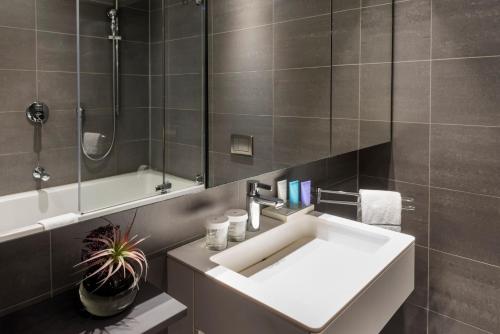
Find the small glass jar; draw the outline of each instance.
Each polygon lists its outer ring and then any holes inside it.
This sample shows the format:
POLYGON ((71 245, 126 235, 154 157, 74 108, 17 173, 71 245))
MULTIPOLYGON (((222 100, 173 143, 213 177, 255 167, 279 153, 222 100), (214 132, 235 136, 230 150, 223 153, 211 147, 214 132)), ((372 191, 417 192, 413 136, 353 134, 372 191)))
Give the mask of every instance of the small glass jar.
POLYGON ((221 216, 217 217, 212 217, 206 220, 206 245, 208 249, 217 251, 224 250, 227 246, 227 240, 229 224, 229 218, 225 216, 221 216))
POLYGON ((233 209, 225 212, 225 216, 227 216, 229 220, 229 224, 228 237, 229 241, 234 241, 239 242, 245 240, 245 236, 248 218, 248 214, 245 210, 239 209, 233 209))

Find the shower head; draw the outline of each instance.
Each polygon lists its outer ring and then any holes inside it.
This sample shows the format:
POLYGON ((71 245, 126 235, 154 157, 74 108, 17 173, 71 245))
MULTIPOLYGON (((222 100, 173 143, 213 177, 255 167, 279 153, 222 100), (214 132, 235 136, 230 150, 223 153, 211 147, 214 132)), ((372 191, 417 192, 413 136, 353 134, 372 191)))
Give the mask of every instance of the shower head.
POLYGON ((116 18, 118 14, 117 9, 113 8, 112 8, 108 10, 108 16, 110 19, 114 19, 116 18))

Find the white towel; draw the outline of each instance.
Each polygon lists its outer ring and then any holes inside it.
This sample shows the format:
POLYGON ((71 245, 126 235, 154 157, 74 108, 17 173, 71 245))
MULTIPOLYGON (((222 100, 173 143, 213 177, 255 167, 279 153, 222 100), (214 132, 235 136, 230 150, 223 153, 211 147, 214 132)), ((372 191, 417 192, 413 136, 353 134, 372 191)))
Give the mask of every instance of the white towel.
POLYGON ((386 228, 392 230, 401 231, 401 219, 402 201, 401 194, 398 192, 373 190, 367 190, 361 189, 360 191, 361 211, 362 209, 361 215, 363 223, 371 225, 380 225, 380 227, 386 228))
POLYGON ((83 144, 87 153, 91 155, 95 155, 99 154, 100 144, 101 140, 104 136, 103 135, 99 133, 89 132, 85 132, 83 138, 83 144))

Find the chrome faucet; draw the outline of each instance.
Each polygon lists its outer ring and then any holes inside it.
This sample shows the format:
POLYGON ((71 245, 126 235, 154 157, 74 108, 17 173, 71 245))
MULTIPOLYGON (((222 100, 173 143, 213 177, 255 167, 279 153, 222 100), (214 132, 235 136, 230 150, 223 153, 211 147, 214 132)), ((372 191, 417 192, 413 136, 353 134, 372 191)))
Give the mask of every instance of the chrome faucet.
POLYGON ((50 180, 50 174, 42 167, 40 166, 36 166, 32 173, 34 179, 38 181, 41 181, 46 182, 50 180))
POLYGON ((256 180, 248 180, 247 183, 247 209, 249 217, 247 224, 247 230, 253 232, 260 230, 260 211, 261 205, 274 207, 279 208, 284 205, 284 201, 278 198, 273 197, 269 197, 263 196, 259 194, 259 189, 270 190, 273 188, 269 185, 263 184, 256 180))

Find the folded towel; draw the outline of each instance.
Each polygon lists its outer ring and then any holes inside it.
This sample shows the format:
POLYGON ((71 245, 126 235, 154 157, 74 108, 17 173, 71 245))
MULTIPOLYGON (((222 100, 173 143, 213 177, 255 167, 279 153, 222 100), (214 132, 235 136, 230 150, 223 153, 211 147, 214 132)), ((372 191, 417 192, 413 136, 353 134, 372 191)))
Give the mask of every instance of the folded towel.
POLYGON ((362 222, 371 225, 385 225, 379 227, 385 227, 392 226, 401 228, 401 219, 402 201, 401 194, 398 192, 372 190, 368 190, 360 189, 361 212, 362 222))
POLYGON ((104 136, 103 135, 99 133, 89 132, 85 132, 83 138, 83 144, 87 153, 91 155, 95 155, 99 154, 100 148, 101 140, 104 136))

